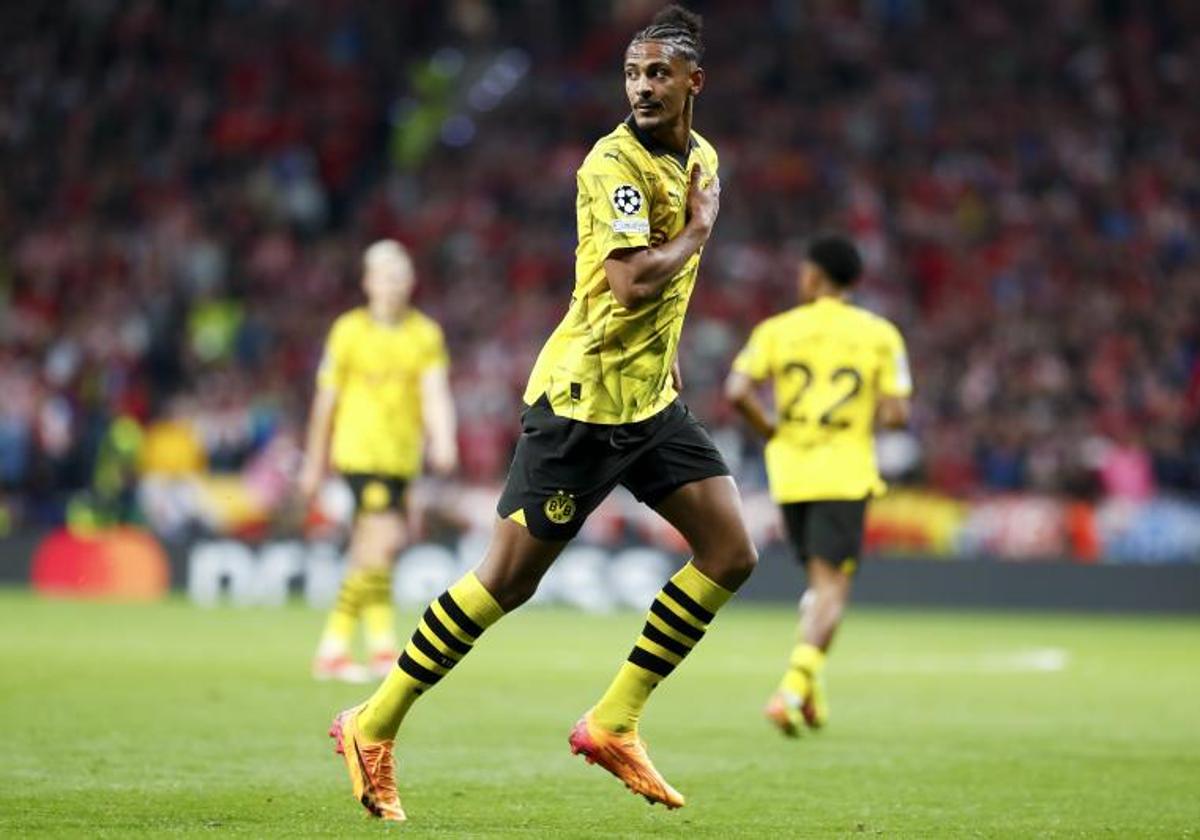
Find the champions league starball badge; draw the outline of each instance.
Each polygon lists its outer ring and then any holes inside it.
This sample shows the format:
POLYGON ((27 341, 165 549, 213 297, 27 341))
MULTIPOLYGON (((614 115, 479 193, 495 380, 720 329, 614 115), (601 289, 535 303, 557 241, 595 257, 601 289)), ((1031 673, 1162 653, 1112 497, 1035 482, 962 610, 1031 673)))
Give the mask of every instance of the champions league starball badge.
POLYGON ((620 212, 626 215, 635 215, 641 210, 643 203, 642 196, 636 187, 628 184, 624 184, 616 188, 612 197, 614 207, 620 212))

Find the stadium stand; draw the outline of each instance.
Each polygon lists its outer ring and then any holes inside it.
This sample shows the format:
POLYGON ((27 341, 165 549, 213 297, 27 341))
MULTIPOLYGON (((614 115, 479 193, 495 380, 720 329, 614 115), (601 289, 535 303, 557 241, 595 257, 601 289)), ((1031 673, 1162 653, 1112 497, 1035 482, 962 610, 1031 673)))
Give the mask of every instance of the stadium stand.
MULTIPOLYGON (((572 277, 574 171, 590 143, 623 113, 616 86, 621 38, 655 3, 511 3, 502 17, 488 3, 116 2, 74 0, 68 26, 45 4, 5 4, 0 27, 17 47, 0 57, 0 494, 6 521, 52 525, 72 516, 142 519, 137 477, 243 470, 267 498, 281 499, 321 341, 332 314, 356 300, 360 246, 384 235, 404 240, 419 258, 418 303, 445 325, 452 353, 466 480, 487 483, 502 475, 516 434, 521 389, 537 349, 560 315, 572 277)), ((751 488, 761 468, 719 395, 719 384, 749 325, 794 298, 794 262, 804 235, 834 225, 851 231, 869 255, 863 300, 899 323, 909 338, 918 390, 913 434, 882 441, 885 463, 902 482, 961 499, 1017 491, 1085 502, 1200 496, 1200 112, 1194 107, 1200 10, 1194 3, 955 3, 943 0, 810 4, 742 0, 694 4, 707 15, 712 80, 698 127, 721 151, 724 189, 721 217, 693 302, 682 361, 689 403, 713 427, 751 488), (1020 24, 1026 14, 1044 20, 1032 33, 1020 24)))

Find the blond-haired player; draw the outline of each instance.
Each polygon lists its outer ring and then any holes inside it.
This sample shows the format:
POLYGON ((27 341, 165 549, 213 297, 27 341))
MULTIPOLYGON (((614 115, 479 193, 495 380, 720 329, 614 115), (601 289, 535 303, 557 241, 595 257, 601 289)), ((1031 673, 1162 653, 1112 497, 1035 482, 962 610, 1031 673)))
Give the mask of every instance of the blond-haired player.
POLYGON ((434 473, 449 474, 457 466, 456 419, 448 382, 448 357, 439 325, 409 304, 415 281, 413 262, 404 247, 391 239, 374 243, 364 252, 362 284, 368 303, 338 316, 327 338, 311 409, 305 459, 299 480, 301 493, 311 501, 324 480, 329 464, 344 477, 354 493, 356 508, 349 550, 349 566, 313 661, 315 678, 365 681, 373 675, 387 675, 398 655, 391 590, 391 564, 407 538, 404 505, 407 484, 420 473, 424 453, 434 473), (368 664, 365 668, 351 657, 351 643, 360 618, 364 625, 368 664))

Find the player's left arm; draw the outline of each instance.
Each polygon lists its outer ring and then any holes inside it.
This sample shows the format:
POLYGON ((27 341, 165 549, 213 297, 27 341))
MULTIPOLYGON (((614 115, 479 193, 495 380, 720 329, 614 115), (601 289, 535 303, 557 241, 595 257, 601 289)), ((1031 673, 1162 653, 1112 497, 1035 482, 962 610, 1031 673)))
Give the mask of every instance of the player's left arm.
POLYGON ((758 386, 769 374, 769 337, 763 324, 753 331, 747 344, 735 359, 725 383, 725 397, 751 427, 765 440, 770 440, 777 432, 777 422, 758 397, 758 386))
POLYGON ((436 474, 444 476, 451 474, 458 467, 457 434, 457 420, 449 380, 448 358, 440 331, 438 331, 429 348, 427 361, 421 373, 420 384, 423 426, 428 448, 427 455, 430 467, 436 474))
POLYGON ((882 363, 879 373, 879 395, 876 411, 877 422, 882 428, 899 429, 907 427, 911 414, 911 397, 913 386, 905 344, 899 330, 888 323, 881 355, 882 363))
POLYGON ((694 254, 701 250, 711 234, 719 209, 720 180, 714 175, 706 180, 701 167, 697 165, 691 169, 687 202, 687 221, 683 229, 673 238, 659 245, 610 250, 604 261, 606 279, 615 299, 624 307, 632 309, 660 297, 672 279, 694 254))

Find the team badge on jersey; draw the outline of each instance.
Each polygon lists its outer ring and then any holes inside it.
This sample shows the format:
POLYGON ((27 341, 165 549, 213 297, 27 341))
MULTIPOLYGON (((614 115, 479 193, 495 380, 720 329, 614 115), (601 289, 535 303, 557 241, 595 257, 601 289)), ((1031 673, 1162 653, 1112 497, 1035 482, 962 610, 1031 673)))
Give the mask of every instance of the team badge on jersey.
POLYGON ((576 511, 576 503, 571 496, 560 490, 543 504, 543 511, 550 522, 560 525, 568 523, 574 518, 576 511))
POLYGON ((643 199, 637 187, 627 184, 623 184, 615 189, 612 198, 613 205, 620 212, 626 215, 635 215, 643 208, 643 199))

